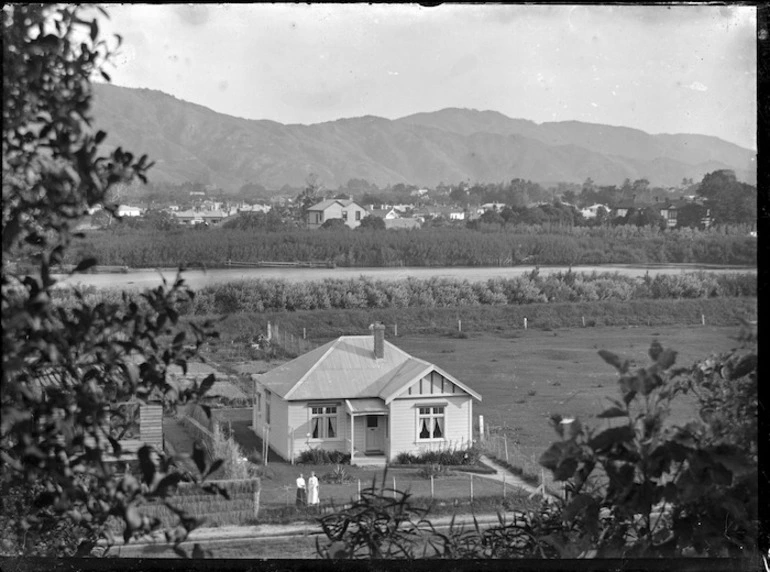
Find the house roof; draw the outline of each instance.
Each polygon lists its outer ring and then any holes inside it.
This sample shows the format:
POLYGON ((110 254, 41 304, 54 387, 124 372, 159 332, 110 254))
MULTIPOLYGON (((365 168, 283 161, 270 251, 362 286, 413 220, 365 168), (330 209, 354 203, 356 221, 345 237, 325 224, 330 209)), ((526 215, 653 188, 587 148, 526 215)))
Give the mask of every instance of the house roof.
POLYGON ((340 199, 329 199, 319 202, 306 210, 313 211, 321 211, 325 210, 334 204, 339 203, 343 207, 347 207, 353 205, 359 206, 361 208, 356 202, 352 200, 340 199))
POLYGON ((480 395, 433 364, 412 356, 385 340, 383 358, 376 360, 373 350, 373 337, 369 335, 340 337, 266 373, 256 377, 259 383, 282 398, 287 400, 356 399, 379 398, 388 403, 415 381, 432 371, 437 371, 480 401, 480 395))

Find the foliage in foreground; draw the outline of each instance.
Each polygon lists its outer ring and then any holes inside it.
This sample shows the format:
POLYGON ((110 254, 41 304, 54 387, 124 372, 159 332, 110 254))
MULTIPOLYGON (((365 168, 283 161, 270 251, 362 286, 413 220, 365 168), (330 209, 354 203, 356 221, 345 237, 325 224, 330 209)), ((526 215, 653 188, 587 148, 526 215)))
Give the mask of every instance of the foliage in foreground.
POLYGON ((474 527, 465 529, 452 522, 444 533, 428 520, 429 508, 417 507, 407 493, 390 490, 373 482, 353 505, 319 519, 327 541, 317 541, 318 555, 328 558, 521 558, 666 557, 697 556, 742 558, 758 554, 757 373, 756 335, 751 333, 742 337, 743 346, 684 368, 674 368, 676 353, 653 342, 649 352, 652 364, 632 371, 632 364, 603 349, 599 355, 618 370, 621 398, 597 416, 608 424, 602 429, 585 428, 579 420, 554 416, 551 421, 560 438, 544 452, 539 462, 554 473, 556 480, 567 481, 568 498, 546 501, 539 509, 515 513, 509 521, 499 514, 499 524, 483 530, 474 519, 474 527), (682 427, 666 424, 672 399, 693 390, 702 405, 701 418, 682 427))
MULTIPOLYGON (((78 295, 67 309, 52 303, 53 279, 50 268, 61 264, 73 242, 73 225, 95 204, 115 211, 106 197, 115 184, 145 179, 148 162, 118 148, 110 156, 99 156, 99 146, 106 134, 90 129, 91 78, 102 71, 113 51, 101 38, 92 7, 17 3, 4 6, 2 15, 3 53, 2 232, 4 260, 24 251, 37 268, 26 274, 2 266, 2 341, 3 363, 1 392, 0 457, 2 461, 0 532, 4 555, 87 555, 114 519, 122 521, 125 541, 156 528, 160 522, 142 515, 138 507, 149 499, 162 499, 177 516, 179 526, 165 535, 176 547, 198 523, 171 503, 168 497, 182 481, 201 483, 221 462, 206 463, 201 447, 192 451, 197 476, 178 470, 176 461, 145 445, 136 452, 140 475, 120 474, 111 458, 126 459, 122 440, 131 422, 122 415, 125 403, 156 403, 171 411, 177 404, 198 399, 214 384, 213 376, 184 390, 171 383, 166 375, 171 364, 185 368, 203 343, 214 335, 209 324, 184 326, 179 321, 178 305, 194 297, 181 279, 142 294, 140 303, 122 296, 110 301, 88 302, 78 295)), ((95 259, 78 260, 74 272, 83 272, 96 263, 95 259)), ((217 487, 203 486, 214 493, 217 487)))

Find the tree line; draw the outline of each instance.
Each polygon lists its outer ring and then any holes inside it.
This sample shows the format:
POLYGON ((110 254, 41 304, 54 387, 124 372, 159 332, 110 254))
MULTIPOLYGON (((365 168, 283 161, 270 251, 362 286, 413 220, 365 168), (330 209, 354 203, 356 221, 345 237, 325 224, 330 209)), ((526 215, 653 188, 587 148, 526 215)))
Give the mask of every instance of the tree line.
MULTIPOLYGON (((496 278, 481 282, 443 278, 423 280, 411 278, 398 281, 375 280, 364 277, 353 279, 330 279, 297 283, 284 280, 243 280, 207 286, 197 291, 194 299, 179 305, 179 313, 199 315, 225 315, 244 312, 293 311, 338 309, 428 308, 578 302, 751 297, 757 297, 756 275, 739 273, 717 274, 705 272, 637 277, 629 277, 614 273, 579 273, 571 271, 542 275, 537 269, 523 276, 509 279, 496 278)), ((85 299, 95 303, 102 301, 117 302, 123 295, 117 291, 91 288, 83 292, 85 299)), ((61 289, 56 291, 57 305, 70 307, 77 298, 73 290, 61 289)))
POLYGON ((134 268, 204 265, 208 267, 223 267, 228 260, 243 262, 274 261, 324 261, 346 267, 443 266, 511 266, 524 264, 565 265, 680 263, 754 265, 757 259, 757 242, 744 227, 725 227, 702 231, 687 229, 667 231, 629 226, 584 228, 549 225, 522 225, 491 232, 479 232, 468 229, 436 227, 417 230, 261 231, 221 228, 198 229, 192 228, 158 231, 124 229, 114 233, 97 231, 87 232, 65 256, 64 263, 73 264, 82 256, 94 257, 101 265, 124 265, 134 268))

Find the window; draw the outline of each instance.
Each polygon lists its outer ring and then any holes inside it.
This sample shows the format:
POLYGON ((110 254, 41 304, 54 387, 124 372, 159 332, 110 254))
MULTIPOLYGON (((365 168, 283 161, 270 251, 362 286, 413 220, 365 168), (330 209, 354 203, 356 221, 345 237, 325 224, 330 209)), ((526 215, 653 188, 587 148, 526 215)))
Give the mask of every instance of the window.
POLYGON ((266 390, 265 393, 265 421, 267 425, 270 425, 271 419, 271 392, 266 390))
POLYGON ((343 221, 347 221, 348 219, 348 215, 347 211, 342 211, 342 217, 343 221))
POLYGON ((360 221, 361 219, 361 213, 360 211, 356 211, 355 214, 356 215, 355 217, 356 221, 360 221))
POLYGON ((444 413, 444 407, 431 406, 433 407, 420 407, 418 417, 418 437, 420 440, 435 439, 444 439, 444 433, 445 422, 444 413))
POLYGON ((311 407, 311 413, 310 426, 312 439, 333 439, 337 438, 337 406, 322 406, 320 407, 311 407))

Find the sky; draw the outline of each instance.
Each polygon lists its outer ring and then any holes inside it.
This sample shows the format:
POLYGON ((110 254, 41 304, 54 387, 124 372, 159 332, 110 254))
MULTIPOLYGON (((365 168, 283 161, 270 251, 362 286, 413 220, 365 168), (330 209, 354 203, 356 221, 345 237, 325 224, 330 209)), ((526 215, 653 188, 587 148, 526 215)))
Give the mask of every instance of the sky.
POLYGON ((179 4, 109 5, 110 20, 100 25, 103 32, 122 34, 123 44, 109 71, 115 85, 155 89, 236 117, 308 124, 366 115, 393 119, 415 113, 454 107, 499 111, 507 116, 541 122, 573 120, 638 128, 649 133, 696 133, 710 135, 756 150, 757 101, 756 8, 751 6, 678 5, 673 6, 543 5, 460 4, 423 7, 416 4, 179 4))

